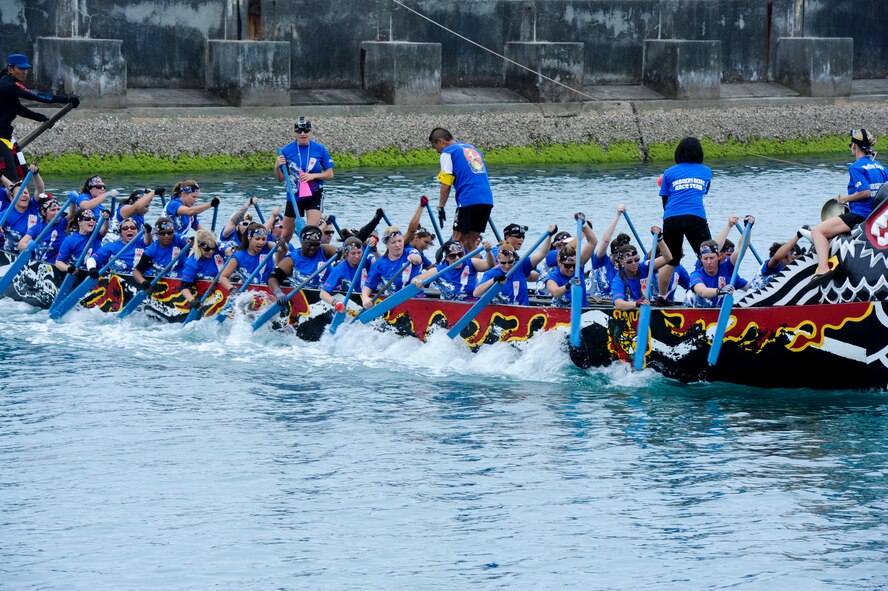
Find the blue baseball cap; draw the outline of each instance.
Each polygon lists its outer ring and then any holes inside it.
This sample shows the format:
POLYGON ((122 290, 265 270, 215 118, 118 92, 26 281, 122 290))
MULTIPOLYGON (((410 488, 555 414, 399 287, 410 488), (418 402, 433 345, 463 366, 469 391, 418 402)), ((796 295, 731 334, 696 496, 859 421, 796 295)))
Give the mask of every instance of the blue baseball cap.
POLYGON ((29 69, 33 66, 28 62, 27 56, 20 54, 11 54, 7 59, 7 66, 13 66, 18 67, 24 69, 29 69))

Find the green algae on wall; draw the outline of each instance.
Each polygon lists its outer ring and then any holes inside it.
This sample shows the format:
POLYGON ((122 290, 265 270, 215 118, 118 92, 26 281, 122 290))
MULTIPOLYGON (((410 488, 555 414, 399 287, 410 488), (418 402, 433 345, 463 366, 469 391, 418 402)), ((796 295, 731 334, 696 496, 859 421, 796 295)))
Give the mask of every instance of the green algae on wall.
MULTIPOLYGON (((37 161, 43 171, 48 174, 80 176, 99 173, 107 175, 115 174, 166 171, 186 174, 210 171, 243 170, 271 171, 276 154, 269 152, 258 152, 241 155, 185 155, 166 157, 145 154, 125 155, 92 155, 88 157, 78 154, 47 155, 37 161)), ((639 162, 643 160, 641 147, 634 142, 617 142, 605 147, 593 143, 579 144, 552 144, 540 146, 513 146, 501 148, 482 149, 489 164, 531 165, 590 163, 598 164, 639 162)), ((764 156, 787 156, 843 152, 847 150, 847 138, 838 136, 785 140, 762 140, 717 142, 707 138, 701 139, 707 160, 764 156)), ((439 155, 432 149, 416 149, 405 151, 391 147, 363 154, 340 153, 332 155, 338 169, 363 168, 396 168, 422 166, 435 167, 438 162, 439 155)), ((652 144, 645 147, 648 159, 654 162, 673 162, 676 142, 652 144)))

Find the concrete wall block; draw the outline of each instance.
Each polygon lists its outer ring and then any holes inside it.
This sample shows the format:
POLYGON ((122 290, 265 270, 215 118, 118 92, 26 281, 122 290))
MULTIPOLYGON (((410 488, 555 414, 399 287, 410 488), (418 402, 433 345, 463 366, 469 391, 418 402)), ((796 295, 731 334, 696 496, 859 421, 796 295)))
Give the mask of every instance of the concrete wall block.
POLYGON ((777 81, 805 96, 820 97, 850 96, 852 83, 854 39, 850 38, 831 38, 797 37, 795 38, 779 38, 777 46, 777 81))
POLYGON ((121 52, 122 40, 45 37, 38 37, 36 44, 34 62, 37 87, 58 94, 79 95, 84 106, 107 108, 126 108, 127 66, 121 52))
POLYGON ((415 43, 399 41, 387 42, 366 41, 361 44, 362 86, 369 93, 391 104, 410 105, 439 104, 441 99, 441 43, 415 43))
POLYGON ((506 57, 533 70, 532 72, 506 61, 505 76, 506 86, 530 100, 534 102, 574 102, 582 100, 582 96, 561 85, 582 90, 585 64, 583 43, 538 42, 508 42, 505 47, 506 57), (560 85, 545 78, 543 76, 556 80, 560 85))
POLYGON ((222 96, 231 104, 237 106, 290 106, 290 44, 285 42, 209 40, 207 44, 206 61, 206 89, 222 96))
POLYGON ((720 97, 721 70, 721 41, 657 40, 645 40, 643 64, 643 84, 668 98, 677 99, 716 99, 720 97))

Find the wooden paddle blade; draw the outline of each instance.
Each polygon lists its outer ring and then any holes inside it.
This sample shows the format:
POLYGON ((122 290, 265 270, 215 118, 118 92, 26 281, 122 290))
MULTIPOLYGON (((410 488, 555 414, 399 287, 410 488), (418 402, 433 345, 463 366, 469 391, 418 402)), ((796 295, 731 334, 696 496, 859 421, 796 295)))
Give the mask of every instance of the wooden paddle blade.
POLYGON ((447 333, 448 337, 452 340, 459 336, 463 329, 467 327, 487 304, 502 291, 504 283, 495 282, 488 291, 483 294, 478 300, 457 322, 447 333))
POLYGON ((711 347, 707 359, 709 366, 716 366, 720 354, 720 350, 731 314, 734 301, 733 294, 725 294, 720 310, 715 333, 713 336, 711 347))
POLYGON ((649 333, 651 313, 651 304, 643 304, 640 310, 637 331, 636 346, 634 356, 634 366, 637 371, 641 371, 644 367, 647 350, 649 342, 649 333))

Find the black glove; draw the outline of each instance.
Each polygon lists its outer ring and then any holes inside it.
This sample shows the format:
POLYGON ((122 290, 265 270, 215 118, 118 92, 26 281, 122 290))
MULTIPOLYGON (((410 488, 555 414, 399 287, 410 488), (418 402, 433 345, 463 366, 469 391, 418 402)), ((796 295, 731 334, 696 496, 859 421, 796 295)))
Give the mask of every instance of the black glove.
POLYGON ((138 283, 139 288, 143 290, 148 291, 151 289, 151 283, 150 281, 146 279, 138 283))
POLYGON ((147 223, 143 223, 143 225, 142 227, 144 231, 145 234, 151 233, 152 229, 152 227, 151 225, 147 223))
POLYGON ((549 236, 552 236, 558 232, 558 228, 556 224, 553 229, 549 232, 549 236))
POLYGON ((285 294, 279 287, 274 290, 274 294, 276 299, 276 303, 283 309, 287 309, 289 303, 285 294))
POLYGON ((211 201, 211 205, 214 207, 218 207, 218 206, 220 203, 220 199, 217 197, 213 197, 213 198, 211 201))
POLYGON ((446 220, 446 211, 444 207, 439 207, 438 210, 438 215, 439 225, 443 227, 446 220))
POLYGON ((37 116, 35 120, 41 123, 48 121, 49 119, 48 117, 42 114, 37 114, 37 116))
POLYGON ((77 270, 77 268, 73 265, 68 265, 68 266, 66 270, 67 273, 72 275, 76 274, 77 270))
POLYGON ((381 220, 382 220, 384 215, 384 211, 382 208, 378 208, 375 213, 374 218, 377 223, 381 220))
POLYGON ((501 270, 499 276, 498 274, 495 278, 494 276, 494 281, 498 283, 504 283, 506 279, 506 274, 505 272, 501 270))
POLYGON ((326 219, 327 224, 332 225, 336 222, 336 218, 335 215, 328 215, 326 219))
POLYGON ((194 310, 200 309, 201 305, 200 299, 196 297, 194 298, 193 298, 189 304, 189 309, 194 310))
POLYGON ((166 193, 166 188, 164 187, 159 187, 154 189, 155 194, 158 196, 164 196, 166 193))
POLYGON ((73 104, 75 108, 79 107, 80 103, 80 101, 79 97, 71 95, 73 96, 67 96, 67 102, 73 104))
POLYGON ((98 280, 100 276, 97 268, 87 270, 90 277, 91 278, 95 280, 98 280))

